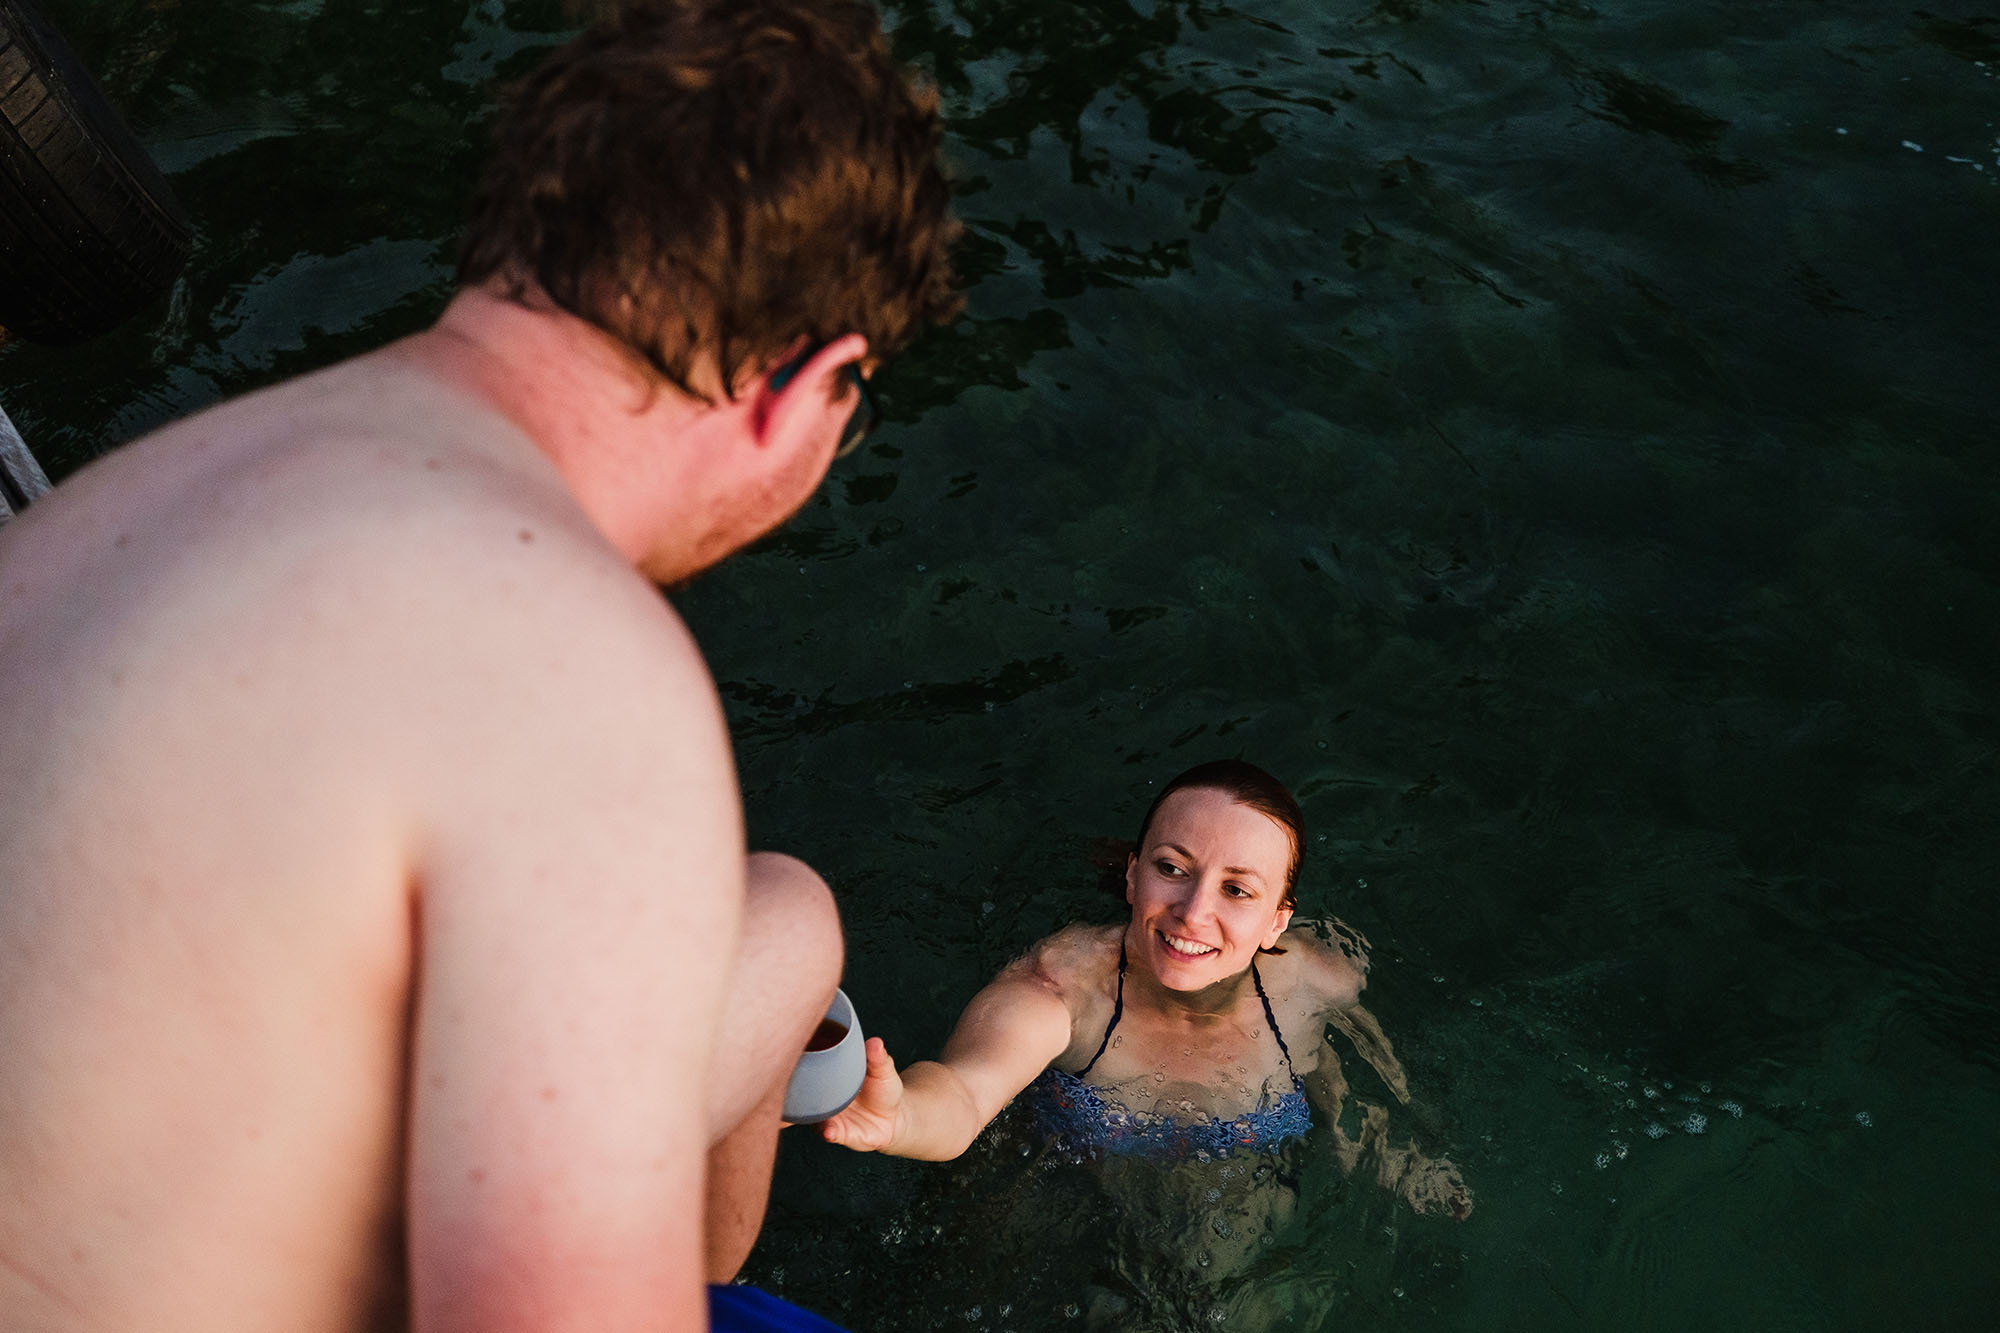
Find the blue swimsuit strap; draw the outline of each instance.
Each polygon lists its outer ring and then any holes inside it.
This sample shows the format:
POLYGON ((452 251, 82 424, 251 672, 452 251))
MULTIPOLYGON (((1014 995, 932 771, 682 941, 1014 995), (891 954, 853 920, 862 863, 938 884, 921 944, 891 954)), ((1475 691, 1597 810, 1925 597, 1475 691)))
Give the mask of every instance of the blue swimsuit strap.
POLYGON ((1120 958, 1117 989, 1113 1015, 1105 1030, 1100 1046, 1089 1062, 1074 1077, 1080 1079, 1087 1074, 1108 1047, 1112 1032, 1122 1015, 1122 994, 1127 965, 1126 944, 1121 936, 1120 958))
POLYGON ((1268 1024, 1279 1046, 1295 1089, 1303 1093, 1302 1081, 1297 1073, 1284 1038, 1277 1022, 1267 994, 1263 987, 1253 958, 1251 969, 1253 983, 1264 1010, 1268 1024))
MULTIPOLYGON (((1112 1033, 1122 1015, 1123 986, 1127 969, 1127 954, 1125 941, 1121 938, 1119 969, 1113 1014, 1106 1028, 1098 1049, 1089 1062, 1072 1077, 1080 1080, 1092 1068, 1108 1047, 1112 1033)), ((1263 1008, 1269 1026, 1278 1044, 1295 1089, 1303 1091, 1302 1082, 1296 1070, 1253 959, 1250 969, 1255 989, 1263 1008)))

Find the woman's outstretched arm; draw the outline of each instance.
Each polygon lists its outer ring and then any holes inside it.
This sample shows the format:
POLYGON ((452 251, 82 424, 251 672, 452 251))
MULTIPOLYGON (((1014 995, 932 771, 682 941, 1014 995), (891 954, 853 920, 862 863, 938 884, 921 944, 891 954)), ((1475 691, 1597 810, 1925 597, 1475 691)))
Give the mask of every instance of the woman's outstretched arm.
POLYGON ((959 1020, 939 1060, 914 1063, 899 1072, 879 1037, 867 1042, 867 1075, 856 1101, 821 1127, 825 1140, 855 1149, 928 1160, 947 1160, 961 1154, 993 1118, 1071 1043, 1071 1013, 1057 987, 1036 967, 1031 957, 1009 966, 973 999, 959 1020))

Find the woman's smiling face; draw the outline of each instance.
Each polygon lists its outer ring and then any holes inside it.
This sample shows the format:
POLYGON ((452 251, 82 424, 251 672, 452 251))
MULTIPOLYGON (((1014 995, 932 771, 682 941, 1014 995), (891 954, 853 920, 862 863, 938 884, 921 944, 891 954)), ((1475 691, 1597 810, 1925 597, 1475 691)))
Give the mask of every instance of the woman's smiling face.
POLYGON ((1294 852, 1289 834, 1276 820, 1216 789, 1192 787, 1173 792, 1161 803, 1145 833, 1145 841, 1128 863, 1126 896, 1133 912, 1132 944, 1143 950, 1151 971, 1168 990, 1200 990, 1247 970, 1259 949, 1274 944, 1289 923, 1292 909, 1282 905, 1294 852))

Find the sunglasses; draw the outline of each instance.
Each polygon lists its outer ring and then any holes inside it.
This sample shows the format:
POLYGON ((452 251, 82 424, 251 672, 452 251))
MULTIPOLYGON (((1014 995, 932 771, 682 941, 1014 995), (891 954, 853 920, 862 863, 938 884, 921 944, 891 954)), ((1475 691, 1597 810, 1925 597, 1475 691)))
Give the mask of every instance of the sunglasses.
MULTIPOLYGON (((879 404, 857 364, 849 361, 840 368, 858 392, 859 401, 847 423, 833 458, 843 458, 855 451, 881 418, 879 404)), ((808 348, 769 374, 769 387, 774 392, 781 391, 790 381, 825 345, 808 348)))

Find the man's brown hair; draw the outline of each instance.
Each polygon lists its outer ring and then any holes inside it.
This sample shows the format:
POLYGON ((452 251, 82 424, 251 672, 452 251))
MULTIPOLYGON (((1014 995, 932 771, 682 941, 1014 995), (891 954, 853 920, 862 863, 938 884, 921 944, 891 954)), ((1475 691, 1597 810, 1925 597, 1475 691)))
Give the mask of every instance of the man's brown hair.
POLYGON ((733 396, 743 368, 762 369, 794 349, 859 331, 878 360, 897 352, 925 323, 947 321, 959 309, 948 253, 957 233, 938 156, 941 127, 935 92, 914 82, 891 58, 873 5, 864 0, 630 0, 553 54, 510 93, 497 121, 491 155, 474 193, 458 276, 464 286, 493 280, 516 299, 538 287, 555 305, 603 329, 685 393, 708 397, 693 381, 698 358, 713 353, 724 393, 733 396))

